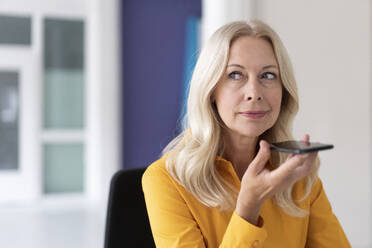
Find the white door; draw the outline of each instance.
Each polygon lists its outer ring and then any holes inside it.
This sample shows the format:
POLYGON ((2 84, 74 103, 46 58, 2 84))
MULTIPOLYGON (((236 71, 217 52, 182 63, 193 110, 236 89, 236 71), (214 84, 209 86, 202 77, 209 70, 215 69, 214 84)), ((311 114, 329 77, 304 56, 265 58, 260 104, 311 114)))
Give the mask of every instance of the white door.
POLYGON ((24 201, 36 199, 40 192, 40 185, 39 181, 40 173, 40 167, 39 121, 37 117, 41 115, 38 112, 40 108, 38 102, 40 92, 39 88, 38 65, 35 60, 34 51, 31 46, 24 45, 14 46, 0 45, 0 153, 0 203, 7 203, 17 201, 24 201))

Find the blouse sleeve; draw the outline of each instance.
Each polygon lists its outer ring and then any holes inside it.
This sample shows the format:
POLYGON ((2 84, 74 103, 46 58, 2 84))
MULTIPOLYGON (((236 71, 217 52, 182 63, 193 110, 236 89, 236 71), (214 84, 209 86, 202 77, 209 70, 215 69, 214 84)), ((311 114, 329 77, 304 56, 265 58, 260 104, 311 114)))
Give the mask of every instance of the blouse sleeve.
POLYGON ((334 247, 344 248, 351 247, 345 234, 337 218, 333 213, 332 208, 323 188, 321 180, 318 179, 313 187, 311 195, 311 202, 308 233, 307 238, 307 247, 311 248, 334 247))
MULTIPOLYGON (((193 217, 185 201, 174 185, 174 181, 170 179, 170 175, 163 169, 155 168, 148 168, 142 178, 142 184, 153 237, 157 248, 174 248, 178 247, 187 248, 202 248, 206 247, 204 238, 195 219, 193 217)), ((265 230, 249 223, 243 219, 234 212, 229 223, 224 235, 223 240, 219 247, 262 247, 263 243, 266 238, 267 234, 265 230)))

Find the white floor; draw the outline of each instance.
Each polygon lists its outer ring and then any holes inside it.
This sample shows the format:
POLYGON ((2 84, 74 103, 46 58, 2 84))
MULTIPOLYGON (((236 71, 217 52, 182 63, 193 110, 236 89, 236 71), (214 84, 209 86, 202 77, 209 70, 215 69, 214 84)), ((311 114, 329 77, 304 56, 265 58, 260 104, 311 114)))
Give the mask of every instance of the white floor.
POLYGON ((5 248, 102 248, 104 240, 104 230, 106 211, 106 206, 94 206, 86 204, 73 204, 65 206, 58 205, 46 206, 37 205, 26 207, 0 207, 0 247, 5 248))

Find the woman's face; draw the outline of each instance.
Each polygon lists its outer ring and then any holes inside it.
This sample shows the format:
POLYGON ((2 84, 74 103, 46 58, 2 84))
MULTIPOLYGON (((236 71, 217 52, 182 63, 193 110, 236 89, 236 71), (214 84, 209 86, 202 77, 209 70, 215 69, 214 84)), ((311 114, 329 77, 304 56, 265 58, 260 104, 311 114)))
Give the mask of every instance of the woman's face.
POLYGON ((257 137, 274 125, 279 115, 282 96, 282 86, 279 72, 279 68, 272 47, 268 41, 261 39, 245 36, 243 36, 234 41, 231 46, 226 71, 217 85, 212 97, 216 104, 219 115, 224 123, 228 128, 228 133, 240 136, 257 137))

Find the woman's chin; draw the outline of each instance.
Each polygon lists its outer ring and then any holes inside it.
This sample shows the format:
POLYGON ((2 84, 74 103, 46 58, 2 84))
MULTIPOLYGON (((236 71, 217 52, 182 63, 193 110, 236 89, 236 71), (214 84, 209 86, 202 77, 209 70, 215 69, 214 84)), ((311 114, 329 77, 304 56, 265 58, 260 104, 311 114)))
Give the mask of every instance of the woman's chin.
POLYGON ((256 138, 262 135, 265 131, 265 130, 260 129, 254 130, 251 129, 247 130, 237 130, 234 132, 240 136, 243 136, 248 138, 248 137, 252 138, 256 138))

